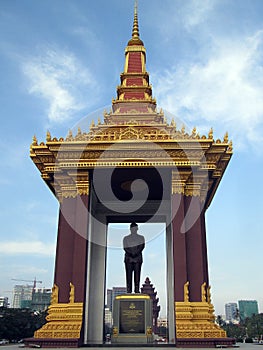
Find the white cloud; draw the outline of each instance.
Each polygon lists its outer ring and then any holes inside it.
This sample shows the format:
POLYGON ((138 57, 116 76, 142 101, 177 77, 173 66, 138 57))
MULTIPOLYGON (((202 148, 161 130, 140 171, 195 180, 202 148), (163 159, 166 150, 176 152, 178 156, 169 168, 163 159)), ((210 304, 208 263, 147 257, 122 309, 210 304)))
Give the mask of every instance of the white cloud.
POLYGON ((214 1, 212 0, 202 0, 200 3, 200 0, 192 0, 186 2, 184 7, 183 8, 183 14, 182 18, 184 25, 186 29, 190 29, 204 22, 212 10, 214 6, 214 1))
POLYGON ((55 254, 55 246, 54 244, 46 243, 39 241, 30 241, 16 242, 14 241, 10 242, 6 242, 2 241, 0 247, 0 252, 1 254, 10 255, 38 255, 51 256, 55 254))
MULTIPOLYGON (((192 33, 191 40, 196 39, 197 35, 196 30, 203 30, 204 24, 209 21, 214 14, 214 10, 218 0, 190 0, 182 2, 183 1, 169 1, 167 0, 161 8, 157 2, 157 7, 155 7, 151 10, 152 12, 149 18, 151 19, 151 16, 156 16, 156 11, 158 11, 158 22, 162 24, 158 26, 158 31, 163 34, 162 41, 171 43, 172 39, 175 37, 180 40, 177 36, 178 34, 181 35, 192 33)), ((148 20, 152 25, 152 20, 148 20)), ((174 43, 177 47, 178 42, 174 43)), ((155 25, 154 31, 156 31, 156 27, 155 25)), ((185 37, 185 39, 189 39, 189 37, 185 37)))
POLYGON ((61 122, 70 118, 73 113, 82 109, 89 103, 93 102, 92 100, 96 94, 96 87, 94 83, 95 80, 89 70, 83 66, 73 54, 56 49, 43 48, 40 56, 30 58, 24 62, 22 69, 29 81, 28 92, 44 99, 48 104, 48 117, 51 122, 61 122), (89 88, 91 92, 89 96, 91 100, 87 101, 87 89, 89 88), (85 97, 83 93, 83 87, 85 91, 85 97))
MULTIPOLYGON (((15 264, 17 265, 12 265, 10 266, 10 270, 13 269, 12 270, 15 279, 15 277, 24 276, 32 276, 45 275, 49 273, 49 270, 45 268, 41 268, 36 266, 28 265, 19 265, 15 264)), ((10 273, 11 272, 9 270, 9 275, 10 273)))
POLYGON ((263 31, 258 31, 252 37, 247 37, 242 41, 233 41, 214 39, 208 57, 203 59, 202 63, 189 62, 183 63, 168 70, 163 75, 153 76, 154 84, 159 105, 189 121, 196 121, 207 124, 208 128, 216 123, 222 126, 231 133, 239 137, 239 141, 262 142, 262 130, 259 129, 263 122, 263 68, 262 64, 263 42, 263 31))

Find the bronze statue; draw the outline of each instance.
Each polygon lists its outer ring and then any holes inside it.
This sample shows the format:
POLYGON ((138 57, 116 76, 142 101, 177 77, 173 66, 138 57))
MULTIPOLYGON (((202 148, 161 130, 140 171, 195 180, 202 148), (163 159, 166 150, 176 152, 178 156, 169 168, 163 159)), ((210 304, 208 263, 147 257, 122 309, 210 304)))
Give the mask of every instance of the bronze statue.
POLYGON ((140 293, 139 289, 140 281, 141 266, 143 261, 142 252, 145 246, 145 240, 143 236, 137 233, 138 229, 138 226, 135 222, 131 222, 130 229, 131 233, 123 238, 123 247, 125 251, 125 258, 124 258, 126 273, 126 283, 127 293, 132 293, 132 276, 134 272, 134 286, 135 284, 134 293, 140 293))

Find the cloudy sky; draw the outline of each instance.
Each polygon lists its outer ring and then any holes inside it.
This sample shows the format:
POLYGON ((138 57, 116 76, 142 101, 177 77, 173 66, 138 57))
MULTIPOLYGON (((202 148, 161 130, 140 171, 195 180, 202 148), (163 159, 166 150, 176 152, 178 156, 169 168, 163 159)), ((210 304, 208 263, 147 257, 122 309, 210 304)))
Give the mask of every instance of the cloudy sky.
MULTIPOLYGON (((130 38, 133 18, 133 0, 90 1, 78 0, 0 0, 0 63, 1 75, 0 84, 1 136, 0 140, 1 162, 0 180, 1 192, 0 295, 7 295, 11 298, 11 291, 15 283, 12 279, 41 280, 39 287, 52 287, 57 223, 58 203, 45 184, 29 157, 29 148, 34 134, 40 142, 45 140, 46 130, 50 131, 52 136, 64 137, 69 129, 85 117, 87 130, 94 111, 109 107, 119 81, 119 74, 123 71, 125 46, 130 38)), ((139 0, 139 16, 140 34, 147 50, 147 67, 158 106, 172 113, 187 126, 205 134, 213 127, 215 138, 222 138, 227 130, 234 146, 234 154, 212 203, 206 214, 209 266, 212 295, 217 314, 224 313, 224 304, 242 299, 256 299, 263 311, 262 247, 263 207, 262 200, 263 136, 263 0, 139 0)), ((165 314, 165 250, 164 235, 159 228, 155 238, 150 240, 145 252, 142 278, 149 276, 156 288, 165 314)), ((119 265, 123 252, 117 248, 109 248, 107 277, 108 286, 124 285, 124 273, 112 273, 119 265)), ((126 225, 111 228, 110 232, 128 233, 126 225)), ((157 229, 144 225, 140 229, 143 234, 157 229)))

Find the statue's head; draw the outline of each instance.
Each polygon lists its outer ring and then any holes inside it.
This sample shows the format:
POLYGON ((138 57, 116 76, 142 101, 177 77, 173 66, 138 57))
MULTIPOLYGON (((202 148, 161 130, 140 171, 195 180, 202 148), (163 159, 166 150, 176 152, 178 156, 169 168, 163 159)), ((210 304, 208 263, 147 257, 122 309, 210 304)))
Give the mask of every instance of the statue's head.
POLYGON ((130 228, 134 227, 138 227, 138 226, 136 222, 133 222, 130 224, 130 228))
POLYGON ((136 233, 138 229, 138 226, 136 222, 132 222, 130 225, 130 229, 132 233, 136 233))

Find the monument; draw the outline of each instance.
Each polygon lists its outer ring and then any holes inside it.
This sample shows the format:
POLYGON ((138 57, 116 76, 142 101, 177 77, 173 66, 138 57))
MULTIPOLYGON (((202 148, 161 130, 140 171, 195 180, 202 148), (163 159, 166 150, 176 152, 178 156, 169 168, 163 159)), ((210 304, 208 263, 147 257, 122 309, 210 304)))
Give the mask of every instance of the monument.
MULTIPOLYGON (((195 128, 189 132, 183 124, 179 129, 173 118, 168 122, 163 110, 158 110, 146 68, 146 50, 139 34, 137 6, 135 6, 132 35, 125 50, 124 70, 120 77, 120 84, 117 88, 117 97, 112 102, 112 108, 101 117, 84 130, 83 125, 74 133, 70 130, 65 138, 52 137, 47 131, 46 142, 39 142, 34 135, 29 154, 44 180, 59 202, 59 213, 55 270, 52 303, 48 311, 47 323, 37 331, 30 342, 42 346, 76 346, 86 344, 103 344, 103 333, 107 239, 107 228, 109 223, 131 223, 160 222, 166 224, 167 298, 167 310, 169 330, 169 343, 179 346, 212 346, 232 343, 215 323, 208 274, 205 219, 205 213, 212 201, 232 154, 232 145, 226 133, 223 139, 214 140, 212 128, 207 135, 200 136, 195 128)), ((138 327, 147 326, 139 317, 138 327)), ((142 304, 138 304, 139 315, 142 304)), ((121 309, 120 317, 126 309, 121 309)))
POLYGON ((126 278, 126 285, 127 293, 132 293, 132 278, 134 274, 134 293, 140 293, 140 282, 141 266, 143 261, 142 252, 145 246, 145 241, 143 236, 137 234, 138 229, 138 225, 134 222, 129 226, 131 231, 130 235, 124 237, 123 244, 124 249, 125 253, 125 257, 124 262, 125 262, 126 278))
POLYGON ((124 237, 123 242, 123 247, 125 252, 125 256, 124 260, 126 273, 126 286, 127 294, 117 296, 114 301, 113 310, 113 326, 112 343, 123 343, 121 344, 137 343, 144 344, 153 342, 152 325, 152 300, 148 295, 140 294, 140 280, 141 266, 143 261, 142 252, 145 246, 145 238, 137 233, 138 229, 137 223, 133 222, 130 225, 130 234, 124 237), (134 277, 134 294, 132 294, 132 277, 134 277))

